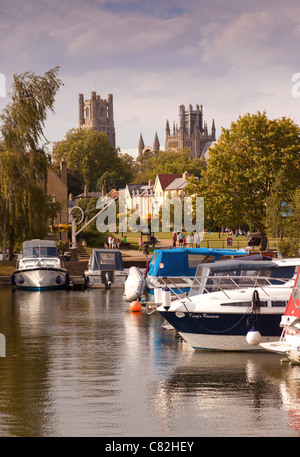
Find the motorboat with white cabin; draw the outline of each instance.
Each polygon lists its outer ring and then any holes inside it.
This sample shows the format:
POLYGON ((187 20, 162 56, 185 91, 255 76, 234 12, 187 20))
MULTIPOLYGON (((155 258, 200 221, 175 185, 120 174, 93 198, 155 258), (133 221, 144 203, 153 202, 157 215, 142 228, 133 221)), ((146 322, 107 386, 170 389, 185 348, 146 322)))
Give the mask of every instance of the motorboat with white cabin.
POLYGON ((124 295, 124 299, 129 302, 139 299, 144 302, 156 302, 155 293, 160 288, 165 286, 166 282, 170 284, 172 292, 179 294, 187 294, 193 282, 198 264, 203 263, 210 263, 222 259, 248 255, 248 251, 241 249, 213 249, 201 247, 198 248, 155 249, 150 260, 146 271, 134 266, 129 269, 129 273, 125 283, 124 295))
POLYGON ((43 290, 58 289, 66 287, 69 281, 69 276, 66 268, 64 268, 62 259, 58 255, 56 241, 48 240, 33 239, 33 240, 23 242, 22 255, 21 259, 17 261, 17 267, 12 276, 12 284, 16 286, 17 289, 36 290, 40 291, 43 290))
POLYGON ((106 289, 115 288, 123 288, 124 286, 127 275, 124 269, 123 261, 121 251, 118 249, 108 249, 93 249, 91 253, 87 269, 84 273, 85 280, 88 287, 95 288, 102 288, 106 289))
POLYGON ((261 343, 262 348, 280 354, 285 355, 290 362, 293 363, 300 364, 300 269, 299 267, 297 274, 296 280, 285 311, 281 318, 280 325, 281 329, 282 329, 280 338, 278 341, 267 343, 261 343))
POLYGON ((280 335, 279 325, 281 317, 284 312, 295 281, 296 271, 300 263, 300 259, 278 259, 258 261, 251 261, 251 256, 249 260, 232 260, 199 265, 190 291, 188 296, 171 301, 169 296, 157 310, 163 317, 181 336, 194 350, 245 351, 260 351, 265 350, 258 343, 277 341, 280 335))

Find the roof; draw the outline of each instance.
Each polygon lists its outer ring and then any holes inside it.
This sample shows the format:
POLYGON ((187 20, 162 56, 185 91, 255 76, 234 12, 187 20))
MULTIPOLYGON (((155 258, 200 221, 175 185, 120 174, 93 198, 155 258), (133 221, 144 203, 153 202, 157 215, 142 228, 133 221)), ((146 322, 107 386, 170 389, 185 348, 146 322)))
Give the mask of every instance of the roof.
POLYGON ((205 143, 201 156, 201 157, 205 157, 203 158, 208 159, 209 153, 208 149, 214 146, 217 142, 218 141, 212 141, 205 143))
POLYGON ((186 179, 181 177, 182 178, 175 178, 165 189, 165 191, 174 190, 178 190, 183 189, 186 187, 187 183, 186 179))
POLYGON ((159 180, 163 191, 164 190, 165 190, 167 186, 168 186, 177 178, 182 178, 182 174, 158 174, 157 177, 159 180))
POLYGON ((140 191, 143 186, 142 184, 127 184, 126 186, 131 196, 132 196, 133 191, 136 194, 140 194, 140 191))

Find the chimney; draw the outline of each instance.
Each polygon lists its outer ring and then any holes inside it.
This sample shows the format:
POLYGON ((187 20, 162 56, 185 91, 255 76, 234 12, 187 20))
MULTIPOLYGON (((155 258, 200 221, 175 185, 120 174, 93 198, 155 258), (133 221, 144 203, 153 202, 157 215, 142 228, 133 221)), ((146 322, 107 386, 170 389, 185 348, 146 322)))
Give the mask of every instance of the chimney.
POLYGON ((67 161, 66 163, 65 158, 62 158, 60 165, 60 176, 63 182, 67 185, 67 161))
POLYGON ((182 175, 183 178, 186 179, 189 177, 190 177, 190 175, 186 170, 182 175))

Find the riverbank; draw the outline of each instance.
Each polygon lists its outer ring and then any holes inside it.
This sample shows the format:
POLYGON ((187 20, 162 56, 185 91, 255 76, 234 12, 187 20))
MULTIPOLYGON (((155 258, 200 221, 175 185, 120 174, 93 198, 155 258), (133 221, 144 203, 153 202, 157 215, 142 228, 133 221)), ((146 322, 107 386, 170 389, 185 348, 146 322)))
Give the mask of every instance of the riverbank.
MULTIPOLYGON (((138 234, 134 233, 130 233, 127 238, 132 248, 121 250, 124 266, 127 269, 132 266, 136 266, 142 268, 146 268, 146 260, 151 258, 153 249, 151 248, 148 256, 146 256, 144 252, 138 250, 138 234)), ((224 248, 229 247, 233 249, 243 248, 247 248, 247 237, 229 237, 232 242, 232 246, 227 246, 228 236, 225 234, 211 233, 213 234, 206 233, 201 243, 201 247, 218 248, 224 248)), ((87 268, 88 260, 79 257, 79 261, 69 261, 65 262, 65 267, 68 271, 70 277, 82 277, 84 272, 87 268)), ((6 261, 0 260, 0 286, 10 284, 10 279, 16 267, 16 261, 6 261)), ((161 233, 156 246, 157 249, 168 249, 172 247, 171 234, 161 233)), ((251 248, 251 251, 259 252, 258 248, 251 248)), ((91 248, 87 248, 86 250, 89 255, 91 250, 91 248)))
MULTIPOLYGON (((144 253, 140 251, 131 250, 122 251, 123 262, 126 269, 132 266, 136 266, 142 268, 146 268, 146 257, 144 253)), ((11 276, 16 268, 17 262, 15 261, 8 261, 0 260, 0 286, 7 286, 11 285, 11 276)), ((64 266, 67 270, 71 278, 72 277, 82 277, 88 265, 88 260, 80 260, 76 261, 68 261, 64 263, 64 266)))

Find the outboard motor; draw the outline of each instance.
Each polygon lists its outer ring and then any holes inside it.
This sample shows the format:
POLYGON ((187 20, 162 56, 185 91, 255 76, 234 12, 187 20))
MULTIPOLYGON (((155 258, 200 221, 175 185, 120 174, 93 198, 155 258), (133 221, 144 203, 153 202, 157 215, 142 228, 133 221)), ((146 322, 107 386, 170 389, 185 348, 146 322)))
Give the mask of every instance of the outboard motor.
POLYGON ((111 277, 109 272, 106 272, 105 277, 105 286, 106 290, 110 290, 111 284, 111 277))

